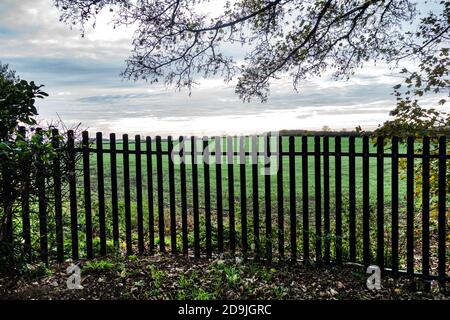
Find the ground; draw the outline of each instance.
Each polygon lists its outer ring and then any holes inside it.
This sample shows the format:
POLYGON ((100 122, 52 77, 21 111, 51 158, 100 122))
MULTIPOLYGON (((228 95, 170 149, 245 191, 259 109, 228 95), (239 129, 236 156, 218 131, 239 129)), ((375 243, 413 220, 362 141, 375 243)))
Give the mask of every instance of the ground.
POLYGON ((214 260, 188 258, 181 256, 159 255, 153 257, 143 256, 116 257, 105 260, 96 260, 80 263, 83 289, 69 290, 66 284, 67 279, 66 268, 72 263, 54 264, 47 268, 43 266, 29 266, 18 276, 5 276, 0 278, 0 299, 178 299, 194 299, 198 300, 219 299, 449 299, 448 294, 440 291, 434 282, 430 292, 421 292, 417 281, 402 278, 382 277, 382 290, 368 290, 365 285, 366 276, 361 267, 350 265, 341 267, 331 266, 305 266, 299 263, 295 264, 276 262, 269 265, 261 262, 243 261, 238 258, 218 258, 214 260))

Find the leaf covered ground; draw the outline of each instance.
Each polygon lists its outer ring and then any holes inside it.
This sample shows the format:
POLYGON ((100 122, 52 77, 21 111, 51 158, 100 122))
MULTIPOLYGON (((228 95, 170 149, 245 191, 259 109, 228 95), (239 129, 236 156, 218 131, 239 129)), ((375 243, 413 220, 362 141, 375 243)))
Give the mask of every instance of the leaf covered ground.
POLYGON ((30 265, 18 276, 1 276, 0 281, 0 299, 175 299, 179 300, 188 299, 202 300, 215 299, 450 299, 447 294, 439 290, 437 283, 432 283, 430 292, 424 292, 418 280, 414 281, 409 279, 384 276, 382 280, 382 289, 373 291, 367 289, 365 285, 366 276, 360 266, 304 266, 303 264, 279 263, 266 264, 262 262, 244 261, 238 258, 222 258, 213 260, 188 258, 180 256, 159 255, 151 257, 141 256, 118 257, 101 260, 84 261, 80 264, 82 289, 72 290, 67 289, 66 281, 68 277, 65 269, 72 263, 55 264, 47 268, 41 265, 30 265))

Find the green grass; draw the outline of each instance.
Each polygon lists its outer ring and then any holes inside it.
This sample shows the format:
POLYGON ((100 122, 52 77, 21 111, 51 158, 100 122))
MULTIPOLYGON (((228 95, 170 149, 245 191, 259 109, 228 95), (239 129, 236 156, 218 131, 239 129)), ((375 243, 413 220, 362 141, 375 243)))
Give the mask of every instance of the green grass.
POLYGON ((114 263, 108 260, 91 260, 93 261, 89 261, 82 267, 86 270, 89 270, 94 271, 103 272, 111 270, 115 267, 114 263))

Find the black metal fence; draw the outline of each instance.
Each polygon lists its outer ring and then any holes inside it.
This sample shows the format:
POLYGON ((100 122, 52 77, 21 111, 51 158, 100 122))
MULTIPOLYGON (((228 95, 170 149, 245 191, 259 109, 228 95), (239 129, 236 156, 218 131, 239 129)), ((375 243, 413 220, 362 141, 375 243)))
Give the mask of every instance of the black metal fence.
POLYGON ((180 138, 176 140, 135 136, 133 143, 125 133, 119 141, 113 133, 106 141, 100 132, 91 140, 87 132, 83 132, 81 141, 76 140, 71 130, 67 137, 69 176, 67 183, 61 181, 60 160, 55 158, 53 177, 38 177, 38 186, 42 191, 47 180, 53 180, 54 195, 40 194, 37 208, 38 242, 33 244, 30 203, 27 195, 22 195, 21 241, 30 260, 35 249, 47 263, 49 258, 61 261, 69 257, 75 260, 105 255, 123 249, 129 255, 170 251, 209 257, 226 251, 257 259, 277 259, 321 263, 359 262, 366 266, 376 264, 383 270, 447 282, 449 269, 447 228, 449 188, 447 162, 449 158, 446 136, 440 137, 438 143, 428 138, 408 138, 405 144, 397 138, 388 139, 378 138, 376 147, 368 136, 341 135, 307 136, 276 136, 228 138, 180 138), (48 198, 54 199, 54 204, 49 203, 48 198))

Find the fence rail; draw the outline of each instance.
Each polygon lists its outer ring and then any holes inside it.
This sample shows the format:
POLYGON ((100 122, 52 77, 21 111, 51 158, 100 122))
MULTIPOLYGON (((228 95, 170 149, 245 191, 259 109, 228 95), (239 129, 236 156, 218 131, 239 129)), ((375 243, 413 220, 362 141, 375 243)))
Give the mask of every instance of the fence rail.
MULTIPOLYGON (((128 255, 170 251, 209 257, 226 251, 268 261, 274 258, 319 263, 361 262, 365 267, 376 263, 382 270, 446 282, 449 278, 448 206, 449 186, 447 139, 443 135, 437 142, 427 137, 406 139, 406 145, 397 138, 377 138, 375 147, 368 136, 343 135, 309 136, 220 137, 210 138, 183 137, 167 139, 135 136, 132 142, 125 133, 119 141, 113 133, 106 141, 100 132, 94 138, 84 131, 79 142, 69 130, 67 140, 69 177, 67 183, 61 181, 61 158, 54 159, 52 176, 38 175, 38 219, 37 244, 32 243, 34 225, 30 225, 31 201, 26 193, 21 198, 23 213, 19 222, 23 230, 14 236, 23 240, 23 248, 30 261, 35 250, 46 264, 53 257, 60 262, 69 256, 74 260, 104 255, 123 248, 128 255), (43 192, 46 181, 52 180, 54 188, 51 198, 43 192)), ((55 138, 54 147, 60 147, 55 138)))

